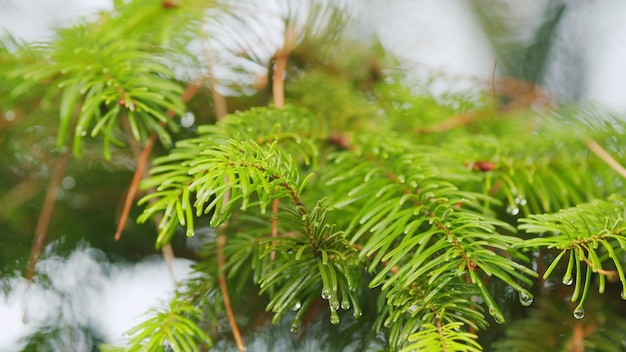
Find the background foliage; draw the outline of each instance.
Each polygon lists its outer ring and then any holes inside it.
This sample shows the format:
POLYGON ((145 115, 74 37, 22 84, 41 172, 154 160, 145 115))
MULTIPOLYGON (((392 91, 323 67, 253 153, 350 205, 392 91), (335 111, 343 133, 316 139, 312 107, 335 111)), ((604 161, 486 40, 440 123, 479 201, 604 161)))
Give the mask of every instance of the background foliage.
MULTIPOLYGON (((319 321, 332 337, 349 331, 351 340, 337 338, 327 346, 346 350, 457 351, 501 350, 540 351, 559 348, 568 351, 625 349, 624 318, 626 244, 623 182, 618 168, 599 156, 598 145, 619 164, 624 164, 624 121, 601 111, 548 105, 536 86, 533 96, 514 90, 487 92, 475 100, 460 96, 435 97, 411 89, 412 84, 380 48, 339 35, 348 18, 341 5, 316 3, 304 17, 293 8, 280 18, 286 36, 281 45, 236 43, 237 71, 256 77, 253 84, 217 79, 214 63, 223 53, 198 53, 191 50, 196 40, 207 40, 201 22, 207 16, 227 30, 233 20, 250 25, 246 4, 136 0, 116 2, 115 9, 95 20, 62 29, 50 42, 27 44, 5 39, 0 50, 0 103, 4 116, 14 116, 1 125, 2 171, 3 217, 8 228, 19 233, 12 241, 24 243, 44 191, 39 182, 50 174, 36 171, 44 165, 49 169, 71 148, 74 157, 67 172, 82 183, 80 198, 75 190, 64 195, 66 203, 54 216, 74 233, 80 225, 73 217, 115 207, 138 152, 156 135, 162 144, 153 153, 151 173, 140 185, 147 192, 139 201, 140 209, 130 214, 142 224, 156 218, 156 237, 149 226, 128 228, 124 241, 161 245, 208 233, 193 279, 183 282, 169 306, 154 309, 144 323, 129 331, 128 347, 101 345, 102 350, 150 351, 157 349, 180 351, 232 348, 225 326, 224 294, 217 279, 224 274, 236 302, 237 322, 250 332, 268 320, 298 337, 314 332, 319 321), (288 105, 276 104, 276 83, 281 55, 289 55, 284 96, 288 105), (227 116, 214 112, 223 98, 219 91, 229 91, 227 116), (185 92, 199 81, 203 89, 190 101, 185 92), (244 69, 264 65, 265 75, 244 69), (194 125, 182 121, 185 116, 197 116, 194 125), (189 73, 177 74, 183 61, 189 73), (296 31, 297 37, 290 43, 289 31, 296 31), (259 47, 273 54, 263 58, 259 47)), ((107 219, 92 219, 115 225, 113 210, 107 219)))

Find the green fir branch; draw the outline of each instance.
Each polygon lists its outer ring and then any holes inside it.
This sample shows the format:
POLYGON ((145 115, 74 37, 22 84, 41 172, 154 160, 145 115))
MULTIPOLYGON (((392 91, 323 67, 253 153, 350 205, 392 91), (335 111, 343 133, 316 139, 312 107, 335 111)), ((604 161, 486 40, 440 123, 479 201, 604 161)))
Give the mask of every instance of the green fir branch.
POLYGON ((482 347, 476 342, 476 335, 471 333, 465 332, 461 330, 462 324, 461 322, 435 325, 428 323, 422 325, 421 331, 414 333, 408 337, 409 345, 399 351, 403 352, 424 350, 425 351, 464 352, 475 352, 482 351, 482 347))
POLYGON ((168 308, 164 309, 152 309, 148 314, 153 316, 125 333, 131 337, 125 351, 132 352, 155 351, 170 349, 176 352, 201 351, 200 346, 212 346, 212 340, 196 322, 202 318, 202 310, 178 299, 174 299, 170 303, 168 308))
POLYGON ((300 194, 310 175, 301 175, 297 163, 309 164, 316 159, 320 149, 314 142, 325 135, 323 126, 316 125, 310 114, 301 109, 289 108, 281 110, 265 108, 261 108, 229 116, 216 125, 199 128, 201 135, 193 139, 180 141, 171 153, 155 160, 155 166, 151 171, 151 177, 142 183, 143 188, 156 187, 156 192, 141 198, 140 205, 151 201, 139 218, 139 222, 144 222, 156 213, 163 213, 157 245, 167 243, 178 226, 186 226, 188 237, 194 234, 194 218, 203 214, 211 214, 211 226, 216 226, 225 222, 237 205, 244 212, 249 206, 257 206, 264 212, 272 200, 287 197, 298 207, 302 207, 300 194), (222 201, 227 193, 231 200, 222 208, 222 201), (257 118, 262 114, 266 117, 263 121, 257 118))
POLYGON ((622 284, 622 298, 626 299, 626 279, 623 268, 623 252, 626 247, 626 240, 624 218, 626 211, 626 206, 622 197, 614 196, 604 200, 597 200, 570 208, 564 209, 556 213, 531 215, 520 220, 519 229, 527 232, 541 235, 517 245, 518 248, 531 249, 545 248, 560 250, 558 254, 543 274, 544 279, 548 278, 554 271, 561 260, 567 257, 568 261, 567 268, 562 281, 566 285, 574 284, 574 291, 571 298, 571 302, 579 302, 574 311, 574 316, 581 319, 584 315, 583 306, 588 295, 593 273, 598 277, 598 292, 603 294, 606 284, 606 280, 613 281, 619 279, 622 284))
POLYGON ((491 217, 480 201, 483 197, 471 192, 459 190, 444 176, 448 173, 437 168, 431 161, 437 158, 436 154, 426 154, 425 150, 390 140, 368 136, 362 145, 354 147, 355 151, 340 152, 333 157, 336 164, 334 171, 328 178, 327 184, 340 189, 338 193, 348 197, 335 200, 334 207, 346 208, 352 220, 345 233, 352 243, 362 244, 361 256, 370 258, 369 271, 377 271, 370 283, 370 287, 381 285, 384 291, 394 285, 409 286, 427 274, 431 283, 441 275, 452 273, 465 276, 476 285, 488 306, 490 314, 499 322, 505 321, 499 308, 484 285, 478 271, 490 276, 495 275, 532 302, 532 296, 520 283, 529 285, 533 282, 527 277, 537 276, 535 272, 507 257, 504 251, 521 242, 519 238, 498 233, 498 229, 514 230, 508 224, 491 217))

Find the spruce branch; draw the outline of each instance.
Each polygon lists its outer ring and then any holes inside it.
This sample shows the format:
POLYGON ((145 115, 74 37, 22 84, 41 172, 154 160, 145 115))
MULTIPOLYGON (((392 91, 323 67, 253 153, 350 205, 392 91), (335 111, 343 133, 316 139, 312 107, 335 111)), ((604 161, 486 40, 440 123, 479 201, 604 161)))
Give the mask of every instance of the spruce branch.
POLYGON ((626 239, 623 221, 626 213, 626 207, 622 198, 614 195, 605 200, 596 200, 550 214, 532 215, 526 218, 520 219, 519 228, 529 233, 538 233, 540 237, 530 239, 516 246, 520 248, 536 248, 559 249, 559 253, 543 274, 543 279, 549 278, 565 254, 570 254, 567 268, 562 281, 566 286, 575 283, 574 290, 571 300, 578 303, 573 314, 578 318, 582 318, 584 314, 583 306, 588 295, 588 291, 593 273, 598 273, 598 293, 604 293, 606 282, 606 278, 613 279, 616 272, 622 284, 622 298, 626 298, 626 281, 619 253, 626 245, 626 239), (604 269, 605 261, 612 265, 616 268, 612 270, 604 269), (583 268, 585 272, 583 278, 583 268))
POLYGON ((369 271, 378 271, 370 283, 370 287, 381 286, 384 291, 395 285, 408 286, 427 273, 432 281, 439 276, 449 272, 470 276, 472 284, 477 286, 496 321, 503 321, 502 314, 476 271, 481 271, 490 276, 494 274, 531 301, 533 296, 517 282, 532 284, 528 276, 537 276, 533 271, 495 252, 492 248, 498 248, 504 251, 521 242, 520 238, 498 234, 497 228, 512 230, 509 225, 490 217, 479 201, 482 197, 469 192, 459 190, 445 178, 446 172, 436 168, 431 161, 437 159, 437 155, 429 155, 425 150, 369 136, 356 151, 338 152, 333 158, 337 163, 335 172, 328 176, 328 184, 340 189, 339 193, 347 195, 349 200, 335 199, 334 207, 346 208, 353 202, 358 204, 346 232, 352 243, 363 243, 362 256, 371 257, 369 271), (398 271, 389 276, 391 269, 399 267, 398 271))

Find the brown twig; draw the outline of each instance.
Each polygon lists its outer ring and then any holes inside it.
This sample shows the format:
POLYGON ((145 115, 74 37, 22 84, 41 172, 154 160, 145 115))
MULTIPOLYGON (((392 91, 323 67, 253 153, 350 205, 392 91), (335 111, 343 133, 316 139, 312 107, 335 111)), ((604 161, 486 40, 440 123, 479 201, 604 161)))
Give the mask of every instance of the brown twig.
MULTIPOLYGON (((277 52, 276 57, 272 89, 274 105, 279 109, 284 108, 284 80, 286 68, 289 56, 295 43, 297 36, 296 30, 292 27, 286 27, 284 43, 283 47, 277 52)), ((278 237, 278 221, 276 215, 278 211, 280 200, 275 198, 272 203, 271 237, 278 237)), ((271 260, 275 260, 276 253, 272 251, 271 256, 271 260)))
POLYGON ((495 80, 497 64, 497 57, 494 61, 491 78, 491 82, 492 98, 494 101, 495 103, 496 95, 495 80))
MULTIPOLYGON (((246 351, 246 347, 244 343, 239 329, 236 320, 230 299, 226 275, 224 271, 225 263, 224 248, 226 244, 227 240, 226 236, 224 232, 228 223, 226 222, 217 229, 216 250, 217 254, 218 278, 220 289, 223 299, 225 309, 232 332, 233 337, 240 352, 246 351)), ((221 121, 227 113, 227 102, 224 96, 217 92, 214 78, 210 75, 209 79, 211 83, 211 91, 215 106, 217 121, 221 121)), ((230 201, 231 192, 226 192, 222 201, 222 209, 224 209, 230 201)), ((229 182, 228 177, 225 177, 224 181, 225 185, 229 182)))
POLYGON ((596 327, 595 323, 591 323, 585 326, 582 322, 577 322, 574 326, 572 330, 572 334, 571 339, 568 344, 566 350, 569 352, 585 352, 585 339, 589 336, 595 331, 596 327))
MULTIPOLYGON (((124 127, 127 131, 135 157, 137 161, 134 174, 125 199, 123 211, 122 211, 115 236, 117 242, 121 237, 122 232, 125 226, 137 192, 140 181, 147 175, 147 169, 149 157, 156 142, 157 135, 153 132, 143 150, 139 153, 140 148, 137 142, 133 139, 132 135, 129 131, 130 129, 127 125, 127 120, 123 120, 125 123, 124 127)), ((186 103, 204 86, 204 80, 200 80, 191 83, 181 95, 182 101, 186 103)), ((176 114, 169 109, 165 114, 172 119, 176 114)))
POLYGON ((284 106, 284 80, 286 68, 289 56, 297 39, 297 31, 292 27, 287 27, 285 30, 285 39, 283 47, 276 53, 275 67, 274 71, 272 89, 274 104, 277 108, 282 109, 284 106))
POLYGON ((626 169, 616 160, 601 146, 597 142, 590 138, 587 138, 585 141, 586 146, 595 154, 620 175, 626 179, 626 169))
MULTIPOLYGON (((497 85, 491 87, 504 97, 513 99, 511 101, 499 107, 495 112, 501 113, 501 118, 511 118, 516 116, 514 113, 536 105, 545 107, 550 105, 550 100, 548 94, 535 85, 531 83, 516 79, 507 77, 501 77, 496 81, 497 85)), ((447 131, 454 128, 484 120, 492 119, 494 111, 470 111, 457 114, 435 125, 423 127, 414 130, 418 133, 439 133, 447 131)))
POLYGON ((442 351, 447 352, 448 350, 448 346, 443 342, 446 341, 445 335, 442 324, 440 320, 437 316, 437 314, 436 313, 434 318, 438 332, 441 338, 441 345, 442 351))
POLYGON ((37 221, 35 232, 35 237, 30 252, 29 261, 26 272, 26 294, 24 298, 24 304, 23 321, 27 322, 26 309, 26 297, 35 274, 35 268, 44 245, 51 217, 54 210, 58 191, 63 177, 65 173, 70 154, 70 149, 66 147, 56 161, 53 173, 50 180, 42 208, 37 221))
MULTIPOLYGON (((137 141, 133 139, 127 120, 122 120, 124 129, 129 138, 134 155, 137 161, 134 173, 124 202, 124 206, 115 235, 115 240, 119 241, 128 220, 129 214, 137 194, 140 182, 149 175, 148 168, 150 155, 156 142, 157 136, 155 132, 152 133, 146 145, 142 149, 137 141)), ((174 254, 171 244, 167 243, 161 249, 164 259, 166 262, 171 278, 175 284, 176 280, 173 266, 174 254)), ((204 86, 204 80, 201 80, 190 83, 181 96, 182 101, 186 103, 204 86)), ((166 115, 172 119, 175 115, 173 111, 167 109, 166 115)), ((157 228, 161 220, 158 214, 154 221, 157 228)), ((155 203, 156 199, 152 199, 148 202, 155 203)), ((148 192, 154 192, 155 188, 151 188, 148 192)))
POLYGON ((223 253, 223 249, 226 243, 226 236, 222 233, 217 236, 217 255, 219 274, 218 279, 225 307, 232 333, 240 352, 246 351, 246 348, 237 325, 236 321, 230 300, 226 278, 225 274, 222 270, 225 265, 225 258, 223 253))
MULTIPOLYGON (((157 137, 156 133, 152 133, 147 143, 143 149, 138 152, 136 147, 138 144, 129 133, 133 151, 137 160, 134 174, 132 179, 124 202, 124 206, 115 235, 115 241, 119 241, 128 219, 129 214, 133 204, 140 182, 144 177, 144 173, 147 169, 148 161, 154 146, 157 137)), ((127 128, 125 123, 125 129, 131 129, 127 128)))
POLYGON ((583 257, 583 261, 594 271, 601 275, 605 276, 610 280, 608 281, 613 282, 617 281, 618 275, 617 271, 613 270, 607 270, 599 268, 595 268, 589 259, 585 257, 583 257))

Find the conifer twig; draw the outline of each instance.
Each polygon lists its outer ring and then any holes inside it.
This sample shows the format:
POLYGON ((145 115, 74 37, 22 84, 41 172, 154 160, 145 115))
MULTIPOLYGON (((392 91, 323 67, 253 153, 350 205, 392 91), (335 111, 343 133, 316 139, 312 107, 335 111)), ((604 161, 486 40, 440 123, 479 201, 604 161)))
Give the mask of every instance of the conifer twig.
POLYGON ((285 30, 285 38, 283 47, 276 53, 275 68, 273 78, 272 89, 274 104, 277 108, 282 109, 284 106, 284 78, 288 59, 296 40, 297 33, 294 27, 287 27, 285 30))
POLYGON ((614 282, 617 281, 618 275, 617 271, 613 270, 607 270, 600 268, 594 268, 593 264, 588 258, 584 257, 583 256, 583 261, 593 270, 599 274, 605 276, 609 279, 610 282, 614 282))
POLYGON ((36 224, 35 235, 31 249, 26 274, 26 293, 24 299, 23 321, 27 322, 26 309, 27 294, 34 278, 36 265, 43 248, 47 234, 50 221, 54 210, 58 192, 62 179, 65 173, 70 154, 70 148, 65 148, 56 161, 43 204, 36 224))
MULTIPOLYGON (((246 347, 241 336, 231 304, 226 277, 223 269, 225 265, 224 249, 227 239, 224 231, 229 222, 224 222, 217 230, 216 246, 218 273, 218 280, 226 312, 233 337, 240 352, 246 351, 246 347)), ((216 90, 216 83, 212 75, 209 76, 212 97, 214 101, 217 121, 221 121, 227 112, 227 103, 225 97, 216 90)), ((222 202, 224 210, 226 205, 230 201, 231 195, 230 189, 224 195, 222 202)), ((229 182, 228 177, 225 177, 224 181, 225 185, 229 182)))
POLYGON ((585 141, 586 146, 595 154, 601 159, 610 167, 623 177, 626 178, 626 169, 616 160, 600 145, 596 141, 591 138, 587 138, 585 141))
MULTIPOLYGON (((285 37, 283 47, 277 52, 276 57, 272 88, 274 105, 279 109, 284 108, 284 80, 286 68, 289 56, 295 43, 297 33, 294 27, 285 27, 285 37)), ((278 236, 278 223, 277 216, 280 200, 275 198, 272 203, 271 236, 273 238, 278 236)), ((270 255, 272 261, 274 260, 276 255, 274 250, 270 255)))
MULTIPOLYGON (((149 175, 148 168, 150 155, 156 142, 157 136, 155 132, 153 132, 142 150, 137 141, 132 138, 132 133, 130 133, 130 127, 127 120, 123 120, 123 125, 129 138, 136 161, 136 167, 124 202, 124 206, 114 238, 118 242, 125 227, 141 181, 149 175)), ((173 266, 174 256, 173 250, 171 244, 167 243, 161 249, 165 261, 172 280, 176 284, 176 279, 173 266)), ((181 95, 181 99, 186 103, 201 89, 204 84, 204 80, 199 80, 191 83, 181 95)), ((166 116, 172 118, 176 115, 172 110, 166 110, 166 116)), ((157 227, 161 220, 159 215, 155 219, 155 223, 157 227)), ((154 187, 148 191, 155 192, 154 187)), ((149 199, 151 203, 155 201, 154 199, 149 199)))
MULTIPOLYGON (((156 141, 156 133, 152 133, 147 143, 143 149, 139 149, 138 143, 130 137, 132 149, 135 155, 136 163, 135 171, 125 198, 124 207, 118 223, 118 226, 114 237, 115 241, 119 241, 128 219, 129 214, 133 204, 140 182, 144 177, 144 171, 148 169, 146 167, 154 145, 156 141)), ((130 128, 125 123, 124 127, 129 130, 130 128)))
MULTIPOLYGON (((484 111, 480 110, 463 112, 452 116, 445 120, 431 126, 416 128, 414 132, 421 133, 439 133, 447 131, 457 127, 493 118, 493 113, 497 112, 501 113, 500 118, 512 118, 516 116, 514 113, 535 105, 547 106, 551 103, 547 93, 531 83, 508 77, 500 77, 497 81, 497 91, 505 97, 513 99, 509 102, 499 107, 494 111, 484 111)), ((492 82, 492 89, 496 89, 492 82)))

